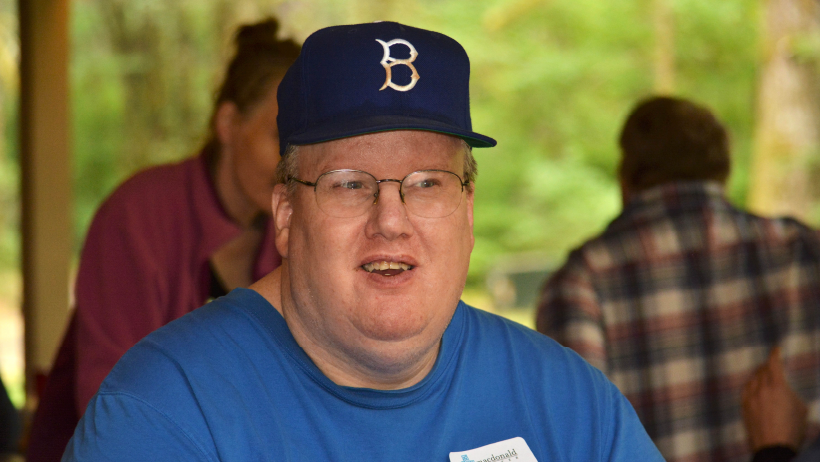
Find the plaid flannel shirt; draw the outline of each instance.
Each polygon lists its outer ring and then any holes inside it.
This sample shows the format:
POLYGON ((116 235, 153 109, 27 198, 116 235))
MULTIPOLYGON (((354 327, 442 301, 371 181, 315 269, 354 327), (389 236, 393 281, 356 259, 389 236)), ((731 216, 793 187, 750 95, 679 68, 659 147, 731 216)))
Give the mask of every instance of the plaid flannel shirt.
POLYGON ((649 189, 634 198, 604 232, 571 253, 565 265, 546 282, 537 315, 537 329, 573 349, 606 374, 627 397, 664 457, 671 462, 728 461, 750 461, 740 405, 742 387, 776 344, 781 345, 789 381, 813 409, 812 419, 817 419, 820 368, 820 234, 792 219, 766 219, 737 210, 724 199, 722 187, 715 183, 675 183, 649 189))

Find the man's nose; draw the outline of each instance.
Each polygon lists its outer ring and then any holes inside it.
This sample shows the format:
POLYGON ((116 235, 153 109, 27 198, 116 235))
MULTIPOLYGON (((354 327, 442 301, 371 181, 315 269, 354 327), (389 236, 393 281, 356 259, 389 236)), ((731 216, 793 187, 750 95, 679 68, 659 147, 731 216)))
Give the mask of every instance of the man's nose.
POLYGON ((403 235, 407 236, 412 235, 413 230, 412 225, 409 220, 407 210, 402 197, 400 189, 401 183, 392 181, 390 182, 382 182, 374 205, 372 206, 371 213, 366 230, 368 237, 372 237, 376 235, 381 235, 389 240, 394 239, 403 235))

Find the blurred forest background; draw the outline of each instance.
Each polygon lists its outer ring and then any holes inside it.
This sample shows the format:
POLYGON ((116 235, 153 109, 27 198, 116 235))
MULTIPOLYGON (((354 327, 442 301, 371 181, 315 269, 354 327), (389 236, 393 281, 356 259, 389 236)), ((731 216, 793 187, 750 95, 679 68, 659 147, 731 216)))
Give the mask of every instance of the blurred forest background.
MULTIPOLYGON (((479 167, 475 205, 475 246, 466 295, 481 306, 524 305, 507 313, 529 324, 531 301, 509 292, 516 287, 503 275, 532 270, 529 286, 536 289, 545 270, 560 264, 569 250, 602 229, 621 209, 616 173, 618 154, 616 140, 622 121, 637 100, 653 93, 679 94, 709 106, 731 129, 735 162, 727 194, 734 203, 767 214, 793 214, 815 225, 820 223, 818 132, 818 64, 820 57, 820 14, 815 1, 789 0, 179 0, 73 0, 71 14, 71 96, 73 121, 74 241, 78 252, 96 207, 123 180, 142 167, 194 155, 204 138, 213 94, 231 50, 231 34, 237 24, 275 15, 281 20, 284 34, 301 40, 316 29, 333 24, 393 20, 446 33, 460 42, 471 56, 473 128, 498 139, 498 148, 474 151, 479 167)), ((17 146, 17 0, 0 0, 0 215, 0 314, 19 312, 19 176, 17 146)), ((0 371, 9 383, 23 370, 0 344, 0 371)), ((0 342, 20 342, 11 333, 16 318, 0 316, 0 342)))

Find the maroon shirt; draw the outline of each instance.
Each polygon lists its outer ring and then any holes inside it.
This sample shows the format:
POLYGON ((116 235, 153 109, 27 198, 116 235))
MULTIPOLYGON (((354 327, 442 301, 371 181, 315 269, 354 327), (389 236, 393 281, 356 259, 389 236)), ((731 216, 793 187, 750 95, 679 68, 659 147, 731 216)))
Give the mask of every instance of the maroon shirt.
MULTIPOLYGON (((147 334, 207 302, 211 281, 209 259, 214 252, 240 234, 242 229, 230 219, 221 207, 203 155, 175 164, 163 165, 140 172, 120 186, 98 210, 87 235, 80 262, 76 285, 76 312, 46 387, 32 430, 29 459, 40 444, 58 444, 60 454, 71 433, 59 444, 52 433, 38 441, 39 428, 73 420, 72 428, 105 377, 124 353, 147 334), (73 400, 74 416, 66 416, 72 409, 65 402, 73 400), (65 415, 47 415, 49 408, 65 415), (67 396, 73 388, 73 397, 67 396)), ((272 220, 268 220, 266 231, 254 265, 253 280, 257 280, 280 265, 281 259, 275 248, 272 220)))

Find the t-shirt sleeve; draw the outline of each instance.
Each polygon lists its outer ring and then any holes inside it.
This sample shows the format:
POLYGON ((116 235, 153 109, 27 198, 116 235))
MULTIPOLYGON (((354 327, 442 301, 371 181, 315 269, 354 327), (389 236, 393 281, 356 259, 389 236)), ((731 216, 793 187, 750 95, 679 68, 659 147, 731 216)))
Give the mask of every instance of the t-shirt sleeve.
POLYGON ((152 224, 143 222, 128 209, 129 201, 116 193, 99 210, 89 230, 81 257, 76 287, 77 345, 77 367, 75 397, 79 415, 83 413, 88 402, 97 390, 103 380, 121 356, 144 336, 168 322, 167 306, 168 280, 166 276, 168 263, 161 260, 163 252, 155 250, 163 243, 149 235, 152 224))
POLYGON ((592 365, 606 373, 607 362, 605 337, 602 313, 596 292, 590 279, 589 271, 578 251, 571 253, 566 264, 549 279, 545 285, 537 311, 536 326, 538 331, 551 337, 563 345, 574 350, 592 365))
MULTIPOLYGON (((536 396, 527 399, 532 403, 543 402, 546 410, 541 412, 534 407, 532 420, 539 422, 535 427, 549 430, 536 445, 538 460, 580 460, 594 462, 646 462, 663 461, 663 457, 647 433, 630 403, 610 380, 599 370, 593 367, 569 349, 558 347, 555 343, 541 337, 545 342, 540 346, 545 347, 541 355, 530 353, 531 358, 540 358, 537 363, 525 372, 523 381, 536 392, 536 396)), ((523 365, 534 359, 526 358, 522 361, 523 365)), ((531 351, 535 352, 539 345, 535 345, 531 351)))
POLYGON ((138 461, 216 461, 217 459, 208 453, 204 445, 198 442, 193 435, 186 431, 171 417, 139 398, 125 393, 101 393, 93 398, 65 451, 61 462, 84 461, 115 461, 119 462, 138 461))
POLYGON ((128 351, 105 379, 98 392, 91 400, 75 431, 63 457, 63 461, 207 461, 218 460, 210 429, 191 384, 189 375, 185 373, 178 361, 149 337, 128 351))
POLYGON ((611 462, 656 461, 663 462, 663 457, 644 429, 633 408, 626 398, 621 394, 615 386, 610 384, 608 388, 611 413, 611 417, 608 421, 608 428, 604 431, 610 436, 602 440, 609 446, 602 449, 602 461, 611 462))

